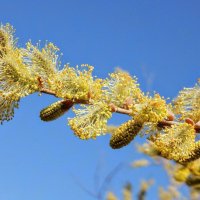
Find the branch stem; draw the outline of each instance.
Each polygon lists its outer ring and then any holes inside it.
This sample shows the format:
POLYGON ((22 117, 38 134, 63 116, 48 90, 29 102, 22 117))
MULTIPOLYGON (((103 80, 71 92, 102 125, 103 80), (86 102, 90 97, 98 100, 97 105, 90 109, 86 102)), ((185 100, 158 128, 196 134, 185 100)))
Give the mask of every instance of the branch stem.
MULTIPOLYGON (((165 128, 163 127, 171 126, 177 124, 181 123, 180 122, 172 121, 163 120, 159 122, 158 125, 160 128, 165 128)), ((194 126, 194 128, 196 132, 196 133, 200 133, 200 122, 197 122, 194 126)))
POLYGON ((56 96, 55 92, 52 91, 48 89, 41 89, 40 92, 43 93, 56 96))
MULTIPOLYGON (((168 116, 166 120, 163 120, 158 123, 158 127, 162 128, 171 126, 175 124, 179 124, 181 122, 178 122, 174 121, 175 118, 173 113, 170 111, 168 111, 168 116)), ((112 103, 108 106, 110 106, 112 112, 116 112, 117 113, 129 115, 132 114, 132 110, 118 107, 112 103)), ((73 99, 74 104, 93 104, 89 101, 91 100, 87 100, 73 99)), ((48 89, 43 88, 39 91, 42 93, 43 93, 56 96, 57 97, 55 92, 48 89)), ((200 121, 198 121, 195 125, 194 123, 194 128, 196 132, 196 133, 200 133, 200 121)), ((186 123, 188 123, 192 120, 188 120, 187 118, 186 123)))

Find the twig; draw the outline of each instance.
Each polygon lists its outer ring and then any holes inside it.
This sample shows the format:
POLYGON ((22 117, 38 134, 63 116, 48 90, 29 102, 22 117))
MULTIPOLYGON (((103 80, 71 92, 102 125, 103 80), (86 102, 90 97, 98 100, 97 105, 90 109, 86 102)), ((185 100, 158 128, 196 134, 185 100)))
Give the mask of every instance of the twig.
POLYGON ((158 123, 158 127, 163 128, 167 126, 171 126, 177 124, 179 124, 179 122, 171 121, 163 120, 159 122, 158 123))
POLYGON ((84 186, 78 179, 76 179, 78 178, 73 175, 71 175, 78 186, 89 195, 95 198, 97 198, 97 194, 96 194, 84 186))
POLYGON ((40 88, 40 92, 43 93, 56 96, 56 93, 48 89, 45 89, 44 86, 44 82, 42 78, 43 77, 39 77, 37 78, 38 82, 38 87, 40 88))
POLYGON ((101 179, 100 172, 102 168, 102 157, 100 157, 100 160, 99 158, 98 163, 95 170, 94 175, 94 187, 95 193, 98 193, 99 188, 100 184, 100 179, 101 181, 100 177, 101 179))
POLYGON ((197 133, 200 133, 200 121, 198 121, 194 126, 195 129, 197 133))
POLYGON ((41 89, 40 92, 43 93, 56 96, 56 93, 48 89, 41 89))
POLYGON ((97 198, 100 200, 103 198, 103 195, 106 189, 106 188, 110 183, 114 177, 124 166, 124 165, 125 164, 121 163, 119 164, 108 174, 104 180, 104 181, 101 186, 97 195, 97 198))
POLYGON ((126 109, 118 107, 112 103, 108 106, 110 106, 112 112, 117 112, 118 113, 130 115, 132 112, 132 110, 128 109, 126 109))
MULTIPOLYGON (((158 127, 163 128, 167 126, 170 126, 181 123, 179 122, 174 121, 175 118, 173 113, 170 111, 168 111, 168 114, 167 119, 163 120, 158 123, 158 127)), ((112 112, 116 112, 117 113, 129 115, 132 114, 132 110, 118 107, 112 103, 108 105, 110 106, 112 112)), ((72 100, 74 104, 92 104, 90 100, 91 99, 86 100, 74 99, 72 100)), ((56 95, 56 93, 48 89, 43 88, 39 91, 46 94, 57 96, 56 95)), ((200 121, 195 124, 194 123, 194 128, 196 132, 196 133, 200 133, 200 121)), ((184 121, 192 125, 193 121, 191 119, 188 118, 184 121)))
POLYGON ((74 175, 71 175, 79 187, 83 190, 89 195, 95 198, 95 199, 102 200, 103 198, 104 193, 106 190, 106 188, 112 180, 117 173, 121 170, 124 165, 125 164, 121 163, 117 165, 106 177, 101 185, 101 186, 98 192, 93 192, 87 188, 81 183, 80 182, 74 175))
MULTIPOLYGON (((77 99, 69 100, 71 99, 66 99, 67 102, 67 100, 71 101, 76 104, 91 104, 90 101, 91 100, 83 100, 77 99)), ((56 97, 57 97, 56 93, 51 90, 43 88, 43 89, 40 90, 41 93, 43 93, 55 96, 56 97)))
MULTIPOLYGON (((167 126, 171 126, 177 124, 181 123, 180 122, 172 121, 163 120, 158 123, 158 127, 163 128, 167 126)), ((200 121, 198 122, 194 125, 194 130, 195 128, 196 133, 200 133, 200 121)))

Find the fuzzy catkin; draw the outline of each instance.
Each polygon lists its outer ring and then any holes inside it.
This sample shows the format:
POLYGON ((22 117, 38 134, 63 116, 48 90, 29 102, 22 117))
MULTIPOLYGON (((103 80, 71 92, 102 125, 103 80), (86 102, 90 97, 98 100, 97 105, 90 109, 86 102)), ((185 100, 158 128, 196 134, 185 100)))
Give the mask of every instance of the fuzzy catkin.
POLYGON ((191 151, 190 155, 186 158, 182 160, 184 161, 181 163, 187 163, 191 162, 200 158, 200 142, 199 141, 195 143, 195 147, 193 151, 191 151))
POLYGON ((132 188, 131 184, 128 183, 123 189, 123 199, 126 200, 132 200, 132 188))
POLYGON ((5 35, 0 29, 0 60, 6 52, 6 48, 5 48, 7 41, 5 37, 5 35))
POLYGON ((72 101, 60 100, 62 101, 58 101, 45 108, 42 111, 41 109, 40 116, 41 120, 46 121, 50 121, 54 120, 58 118, 64 114, 66 112, 73 106, 73 102, 72 101))
POLYGON ((190 174, 190 170, 186 167, 180 166, 182 167, 177 168, 174 172, 173 174, 173 178, 178 182, 185 182, 190 174))
POLYGON ((133 120, 130 120, 120 126, 112 135, 110 142, 110 146, 114 149, 118 149, 129 144, 139 132, 142 129, 143 123, 139 123, 133 120))

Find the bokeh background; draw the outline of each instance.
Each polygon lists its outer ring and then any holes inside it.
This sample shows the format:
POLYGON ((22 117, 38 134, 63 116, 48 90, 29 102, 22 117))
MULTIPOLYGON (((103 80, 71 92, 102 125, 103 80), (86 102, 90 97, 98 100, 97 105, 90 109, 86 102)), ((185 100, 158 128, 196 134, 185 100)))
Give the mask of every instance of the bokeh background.
MULTIPOLYGON (((163 96, 173 98, 184 87, 192 87, 200 76, 200 1, 172 0, 165 1, 161 0, 100 0, 52 0, 46 1, 32 0, 0 0, 0 21, 4 24, 8 22, 16 28, 16 35, 19 39, 18 45, 23 47, 30 38, 34 44, 40 39, 43 45, 47 39, 57 45, 63 54, 61 59, 63 64, 69 63, 73 66, 87 63, 95 66, 94 75, 104 78, 117 67, 121 67, 137 77, 142 89, 149 92, 157 91, 163 96)), ((119 150, 112 150, 109 146, 109 135, 100 137, 95 140, 82 141, 75 137, 67 124, 67 118, 73 116, 72 112, 55 121, 47 123, 40 121, 39 114, 40 110, 57 99, 46 95, 39 96, 35 94, 22 100, 13 120, 0 126, 0 200, 53 200, 57 199, 62 200, 90 200, 94 199, 83 187, 94 193, 98 191, 101 184, 105 178, 119 163, 123 163, 125 167, 116 174, 108 185, 107 190, 113 190, 120 198, 122 186, 127 182, 132 182, 134 193, 138 192, 140 180, 153 178, 157 180, 149 191, 147 199, 157 199, 157 185, 168 186, 166 173, 157 166, 134 170, 128 167, 128 163, 136 159, 142 158, 142 155, 137 153, 133 142, 128 146, 119 150)), ((110 123, 116 125, 126 120, 127 117, 116 114, 110 123)), ((141 143, 145 142, 144 138, 137 137, 134 142, 141 143)), ((182 192, 187 194, 187 189, 183 187, 182 192)))

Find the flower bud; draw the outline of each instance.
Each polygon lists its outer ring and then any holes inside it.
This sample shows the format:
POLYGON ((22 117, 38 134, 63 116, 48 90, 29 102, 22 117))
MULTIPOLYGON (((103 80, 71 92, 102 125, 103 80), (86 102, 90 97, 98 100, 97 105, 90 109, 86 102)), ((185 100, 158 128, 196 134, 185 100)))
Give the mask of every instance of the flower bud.
POLYGON ((54 120, 58 118, 64 114, 66 112, 73 106, 73 102, 68 100, 60 100, 62 101, 58 101, 45 108, 40 112, 40 116, 41 120, 46 121, 50 121, 54 120))

